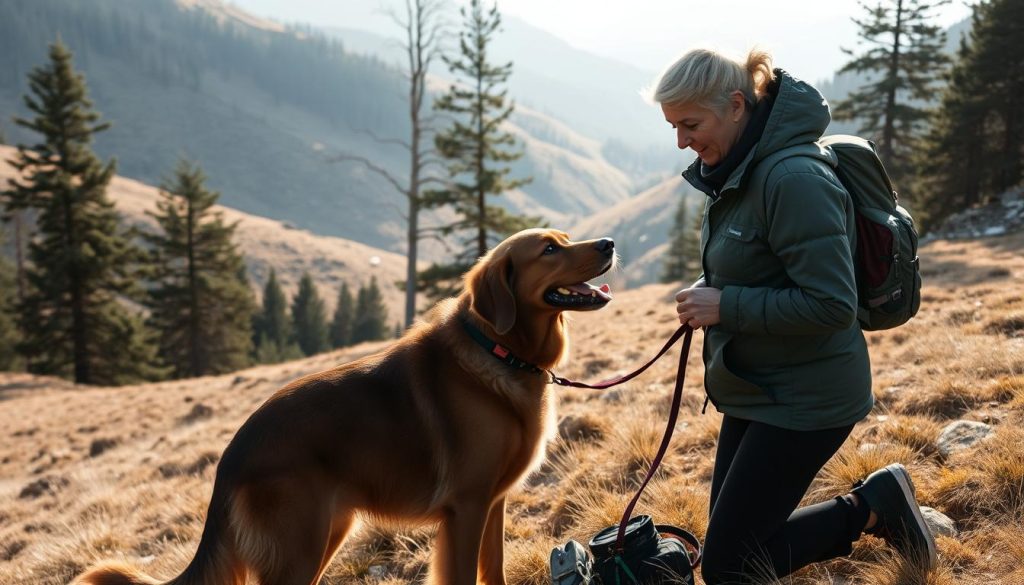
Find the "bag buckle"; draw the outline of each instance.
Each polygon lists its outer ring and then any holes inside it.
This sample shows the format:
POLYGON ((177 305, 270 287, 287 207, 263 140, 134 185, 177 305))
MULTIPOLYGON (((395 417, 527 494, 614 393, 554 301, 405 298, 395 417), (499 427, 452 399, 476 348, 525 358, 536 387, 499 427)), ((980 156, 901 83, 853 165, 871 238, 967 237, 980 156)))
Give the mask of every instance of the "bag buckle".
POLYGON ((570 539, 563 547, 557 547, 552 550, 550 558, 551 580, 551 585, 592 585, 592 560, 584 547, 579 543, 570 539))

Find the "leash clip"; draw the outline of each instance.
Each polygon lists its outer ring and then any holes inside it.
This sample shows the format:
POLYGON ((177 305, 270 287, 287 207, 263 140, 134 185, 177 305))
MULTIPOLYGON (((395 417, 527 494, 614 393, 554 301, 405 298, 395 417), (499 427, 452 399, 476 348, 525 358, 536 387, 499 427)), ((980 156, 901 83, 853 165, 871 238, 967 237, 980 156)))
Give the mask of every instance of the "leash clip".
POLYGON ((545 370, 550 377, 549 384, 554 384, 558 385, 567 386, 569 381, 565 378, 558 376, 550 370, 545 370))

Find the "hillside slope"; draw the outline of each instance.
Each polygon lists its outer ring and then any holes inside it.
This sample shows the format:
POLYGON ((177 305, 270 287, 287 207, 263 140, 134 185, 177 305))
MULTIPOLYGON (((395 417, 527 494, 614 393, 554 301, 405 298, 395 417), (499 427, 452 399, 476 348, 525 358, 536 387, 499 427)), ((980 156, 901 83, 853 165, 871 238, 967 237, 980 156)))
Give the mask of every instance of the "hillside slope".
MULTIPOLYGON (((404 313, 404 293, 392 284, 405 279, 406 261, 404 256, 338 237, 320 236, 281 221, 261 217, 218 205, 213 210, 222 212, 227 223, 238 222, 235 240, 245 259, 248 276, 259 300, 271 269, 275 269, 282 287, 289 298, 296 292, 302 272, 309 271, 329 311, 333 310, 342 281, 346 282, 353 292, 376 276, 392 322, 402 321, 404 313)), ((108 194, 126 223, 151 230, 156 223, 145 212, 154 211, 159 195, 158 188, 116 175, 111 182, 108 194)), ((14 177, 14 169, 7 163, 17 153, 16 148, 0 145, 0 188, 6 188, 8 179, 14 177)))
MULTIPOLYGON (((623 261, 622 265, 623 285, 636 286, 657 282, 661 271, 675 214, 680 201, 686 200, 691 216, 703 213, 706 196, 692 187, 679 176, 665 180, 626 200, 586 217, 574 225, 569 231, 575 238, 588 238, 610 236, 616 240, 616 248, 623 261)), ((694 229, 691 223, 686 229, 694 229)))
MULTIPOLYGON (((853 480, 886 463, 901 461, 913 472, 920 502, 954 519, 959 534, 939 537, 940 570, 926 579, 904 567, 874 537, 862 536, 853 556, 804 571, 784 583, 796 585, 907 585, 979 585, 1024 583, 1024 496, 1024 295, 1024 234, 974 241, 933 241, 922 249, 925 284, 922 312, 909 324, 893 331, 869 334, 877 406, 815 482, 805 501, 822 501, 847 491, 853 480), (990 437, 952 455, 940 452, 935 445, 945 424, 964 419, 989 426, 990 437)), ((123 558, 160 577, 174 576, 191 558, 200 534, 219 453, 248 414, 285 382, 384 347, 378 344, 218 377, 117 388, 76 388, 64 382, 11 374, 0 376, 0 582, 12 585, 57 585, 99 559, 123 558)), ((585 542, 598 529, 616 520, 660 441, 675 370, 674 358, 667 357, 638 379, 613 391, 559 390, 559 437, 550 447, 549 460, 510 501, 505 551, 510 584, 546 585, 548 552, 570 538, 585 542)), ((631 369, 654 352, 675 327, 671 286, 657 285, 622 293, 603 311, 574 315, 571 361, 558 373, 576 379, 594 380, 631 369)), ((637 510, 704 535, 711 468, 719 414, 702 414, 700 334, 691 353, 682 417, 665 463, 637 510)), ((430 529, 365 528, 347 542, 323 582, 397 585, 422 580, 432 537, 430 529)))

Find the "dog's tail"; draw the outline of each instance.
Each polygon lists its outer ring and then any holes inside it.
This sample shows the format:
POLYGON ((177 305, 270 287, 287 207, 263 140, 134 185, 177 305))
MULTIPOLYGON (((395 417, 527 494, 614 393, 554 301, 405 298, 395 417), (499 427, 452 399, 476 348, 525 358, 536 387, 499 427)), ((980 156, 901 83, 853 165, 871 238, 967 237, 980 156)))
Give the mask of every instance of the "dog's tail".
POLYGON ((106 562, 93 567, 74 581, 72 585, 243 585, 247 571, 236 553, 235 539, 229 521, 229 509, 227 496, 216 481, 203 532, 195 557, 180 575, 169 581, 157 580, 124 563, 106 562))

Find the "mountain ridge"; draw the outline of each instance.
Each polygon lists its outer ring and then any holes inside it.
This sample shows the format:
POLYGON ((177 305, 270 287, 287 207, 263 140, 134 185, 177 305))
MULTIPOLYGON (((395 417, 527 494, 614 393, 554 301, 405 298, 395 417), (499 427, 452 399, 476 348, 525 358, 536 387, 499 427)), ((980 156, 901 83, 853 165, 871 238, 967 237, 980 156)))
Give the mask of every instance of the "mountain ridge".
MULTIPOLYGON (((75 54, 75 67, 85 74, 93 103, 113 128, 96 136, 95 149, 103 158, 118 157, 120 174, 155 185, 182 154, 202 164, 212 187, 222 192, 224 204, 244 211, 280 219, 321 234, 340 236, 392 251, 405 250, 404 198, 385 180, 358 164, 330 162, 344 152, 368 158, 400 179, 407 175, 408 155, 401 148, 367 138, 365 129, 387 139, 409 135, 401 73, 374 58, 355 55, 309 28, 279 28, 215 0, 120 2, 116 0, 83 0, 70 5, 57 0, 38 0, 31 3, 0 0, 5 17, 0 23, 0 111, 28 115, 21 102, 27 71, 45 63, 46 44, 59 35, 75 54)), ((528 152, 514 167, 515 174, 537 178, 503 204, 520 213, 547 212, 559 223, 630 195, 632 179, 590 146, 573 152, 544 138, 565 133, 544 127, 551 116, 523 108, 519 120, 528 120, 528 128, 519 128, 528 152)), ((19 127, 3 125, 9 141, 30 144, 36 138, 19 127)), ((421 258, 440 259, 442 250, 425 242, 421 258)), ((592 140, 577 136, 566 144, 592 140)), ((425 213, 424 224, 437 217, 425 213)))

